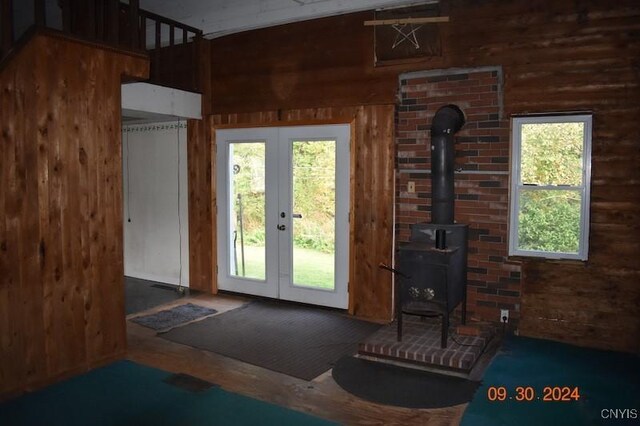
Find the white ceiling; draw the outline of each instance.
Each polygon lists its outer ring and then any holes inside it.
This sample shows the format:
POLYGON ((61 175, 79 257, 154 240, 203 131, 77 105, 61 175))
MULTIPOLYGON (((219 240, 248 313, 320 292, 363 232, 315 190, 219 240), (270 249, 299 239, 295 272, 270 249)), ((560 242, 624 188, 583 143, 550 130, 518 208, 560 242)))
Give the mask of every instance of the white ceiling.
POLYGON ((213 38, 232 33, 328 16, 354 12, 364 10, 429 3, 435 1, 397 0, 140 0, 140 7, 158 14, 197 28, 202 29, 206 38, 213 38))

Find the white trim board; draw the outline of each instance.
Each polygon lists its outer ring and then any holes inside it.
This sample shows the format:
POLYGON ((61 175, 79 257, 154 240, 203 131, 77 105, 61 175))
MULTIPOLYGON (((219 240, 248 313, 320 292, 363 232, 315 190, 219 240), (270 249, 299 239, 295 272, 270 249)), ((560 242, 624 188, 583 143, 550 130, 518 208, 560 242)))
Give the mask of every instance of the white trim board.
POLYGON ((160 86, 148 83, 130 83, 121 85, 121 103, 123 115, 133 117, 144 117, 148 115, 154 115, 167 116, 175 120, 177 118, 201 119, 201 94, 189 92, 177 89, 160 86))

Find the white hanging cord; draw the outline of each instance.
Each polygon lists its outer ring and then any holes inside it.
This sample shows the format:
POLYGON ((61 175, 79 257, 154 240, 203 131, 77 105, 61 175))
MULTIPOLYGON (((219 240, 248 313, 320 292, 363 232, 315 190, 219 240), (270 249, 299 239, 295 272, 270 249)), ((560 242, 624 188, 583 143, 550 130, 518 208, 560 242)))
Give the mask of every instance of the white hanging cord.
POLYGON ((182 272, 183 268, 182 259, 182 247, 181 212, 181 183, 180 176, 181 172, 180 167, 180 153, 181 149, 180 144, 180 120, 178 120, 177 131, 177 174, 177 181, 178 186, 177 190, 178 198, 177 196, 178 202, 177 201, 178 208, 178 220, 179 242, 179 285, 177 290, 179 293, 183 293, 184 289, 182 285, 182 272))
POLYGON ((127 194, 127 220, 130 224, 131 220, 130 207, 131 202, 130 191, 130 183, 131 179, 130 168, 130 162, 129 141, 129 137, 130 129, 126 129, 126 158, 127 180, 127 186, 126 190, 127 194))

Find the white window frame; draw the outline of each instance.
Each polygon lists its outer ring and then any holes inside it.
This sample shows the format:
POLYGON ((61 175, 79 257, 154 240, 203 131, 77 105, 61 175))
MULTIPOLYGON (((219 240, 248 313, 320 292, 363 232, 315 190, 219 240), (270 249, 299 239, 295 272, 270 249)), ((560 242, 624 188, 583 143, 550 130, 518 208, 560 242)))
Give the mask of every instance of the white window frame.
POLYGON ((512 117, 512 149, 510 187, 510 216, 509 239, 509 256, 516 256, 541 257, 552 259, 570 259, 586 261, 588 257, 590 189, 591 183, 591 154, 592 132, 592 114, 576 114, 574 115, 553 115, 512 117), (582 176, 582 184, 578 186, 559 186, 555 185, 543 186, 535 186, 523 185, 521 178, 521 132, 523 124, 570 123, 580 122, 584 124, 582 176), (525 188, 529 190, 581 190, 581 206, 579 249, 577 253, 548 252, 540 251, 522 250, 518 248, 518 230, 520 205, 519 207, 520 193, 525 188))

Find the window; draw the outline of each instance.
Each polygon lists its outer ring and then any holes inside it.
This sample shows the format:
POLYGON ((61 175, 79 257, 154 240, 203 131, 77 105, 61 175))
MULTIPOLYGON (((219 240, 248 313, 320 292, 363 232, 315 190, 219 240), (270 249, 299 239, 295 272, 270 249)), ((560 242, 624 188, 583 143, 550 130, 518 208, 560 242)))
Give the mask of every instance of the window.
POLYGON ((560 115, 556 116, 533 116, 512 118, 512 150, 509 255, 586 260, 588 252, 589 208, 591 157, 591 137, 592 115, 560 115))

